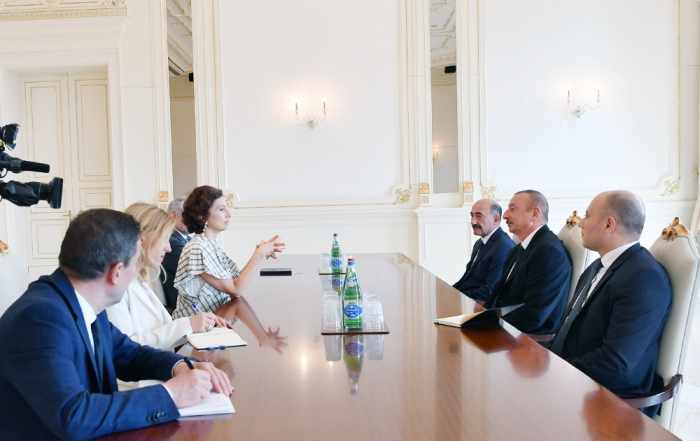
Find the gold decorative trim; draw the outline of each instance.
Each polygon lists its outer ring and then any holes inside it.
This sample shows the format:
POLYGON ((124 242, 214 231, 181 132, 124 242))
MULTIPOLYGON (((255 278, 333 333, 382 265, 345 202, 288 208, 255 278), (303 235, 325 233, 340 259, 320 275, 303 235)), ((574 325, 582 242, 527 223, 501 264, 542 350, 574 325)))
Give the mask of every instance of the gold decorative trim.
POLYGON ((473 194, 466 194, 465 193, 464 198, 465 203, 473 203, 473 194))
POLYGON ((693 170, 692 174, 693 178, 698 178, 700 174, 697 167, 693 170))
POLYGON ((31 20, 52 19, 73 18, 96 17, 104 17, 127 16, 127 8, 116 8, 114 9, 75 10, 57 11, 25 12, 21 13, 0 13, 0 21, 16 21, 31 20))
POLYGON ((167 212, 167 208, 168 204, 164 203, 159 203, 159 208, 162 209, 162 210, 167 212))
POLYGON ((420 183, 419 186, 419 194, 430 194, 430 184, 428 183, 420 183))
POLYGON ((395 192, 396 196, 396 199, 393 205, 402 204, 410 201, 411 195, 411 189, 409 186, 409 189, 402 190, 398 188, 395 192))
POLYGON ((666 228, 664 228, 661 235, 662 239, 668 241, 672 241, 678 236, 687 236, 690 234, 688 229, 682 224, 680 222, 679 218, 675 217, 674 221, 666 228))
POLYGON ((0 241, 0 254, 9 254, 10 248, 9 250, 9 245, 5 244, 4 242, 0 241))
POLYGON ((680 185, 680 180, 674 181, 667 180, 664 184, 666 188, 665 193, 661 196, 669 196, 674 194, 678 194, 680 185))
POLYGON ((420 203, 423 204, 429 204, 430 202, 430 196, 421 196, 420 199, 420 203))
POLYGON ((482 197, 486 199, 493 199, 495 195, 496 190, 495 186, 484 187, 483 185, 480 185, 481 189, 482 197))
POLYGON ((463 184, 463 193, 474 193, 474 185, 472 181, 464 181, 463 184))
POLYGON ((577 211, 573 211, 573 215, 569 217, 566 222, 566 226, 570 229, 574 227, 572 226, 578 225, 578 224, 581 220, 581 218, 577 215, 577 211))
POLYGON ((161 191, 159 192, 158 201, 161 202, 170 202, 169 191, 161 191))

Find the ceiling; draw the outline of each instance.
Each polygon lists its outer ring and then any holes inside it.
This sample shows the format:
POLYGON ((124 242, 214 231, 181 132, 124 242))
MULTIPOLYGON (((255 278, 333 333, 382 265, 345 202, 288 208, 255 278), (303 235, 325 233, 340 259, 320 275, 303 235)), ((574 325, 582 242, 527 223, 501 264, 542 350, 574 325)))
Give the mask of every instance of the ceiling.
POLYGON ((456 74, 444 74, 444 66, 456 65, 456 31, 455 0, 430 0, 430 44, 431 70, 431 82, 435 85, 447 85, 456 83, 456 74))
POLYGON ((191 0, 167 0, 166 2, 168 45, 169 72, 170 78, 175 77, 192 71, 193 57, 192 28, 191 0))

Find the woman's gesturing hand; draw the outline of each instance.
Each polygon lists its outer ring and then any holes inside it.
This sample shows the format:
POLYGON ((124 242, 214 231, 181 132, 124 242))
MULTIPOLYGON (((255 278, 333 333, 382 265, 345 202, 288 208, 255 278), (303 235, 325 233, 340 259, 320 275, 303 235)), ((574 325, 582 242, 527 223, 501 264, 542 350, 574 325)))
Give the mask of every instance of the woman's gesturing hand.
POLYGON ((276 253, 282 253, 285 247, 285 242, 277 242, 279 235, 277 235, 266 241, 263 240, 260 244, 256 245, 256 249, 264 255, 266 259, 270 258, 277 259, 276 253))

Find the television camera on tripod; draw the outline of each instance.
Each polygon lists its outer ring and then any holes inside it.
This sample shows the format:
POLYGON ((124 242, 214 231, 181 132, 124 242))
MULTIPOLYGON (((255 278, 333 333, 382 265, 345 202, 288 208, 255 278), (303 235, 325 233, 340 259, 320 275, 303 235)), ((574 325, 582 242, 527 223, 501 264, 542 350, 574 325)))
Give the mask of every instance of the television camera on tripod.
POLYGON ((8 124, 0 128, 0 199, 9 201, 17 206, 31 206, 42 200, 47 201, 50 207, 54 209, 61 208, 63 184, 63 178, 54 177, 49 183, 35 182, 22 183, 15 181, 2 182, 8 172, 17 173, 28 171, 46 173, 50 172, 50 165, 36 162, 22 160, 11 156, 4 151, 8 148, 11 152, 16 146, 15 142, 19 129, 19 124, 8 124))

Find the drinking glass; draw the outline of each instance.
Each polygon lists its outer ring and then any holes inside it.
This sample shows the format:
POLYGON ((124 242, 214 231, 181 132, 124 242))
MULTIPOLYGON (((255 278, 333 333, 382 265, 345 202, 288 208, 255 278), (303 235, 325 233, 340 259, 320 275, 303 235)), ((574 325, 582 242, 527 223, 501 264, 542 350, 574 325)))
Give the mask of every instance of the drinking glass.
POLYGON ((340 297, 335 291, 324 291, 323 304, 323 326, 324 330, 340 330, 342 324, 341 307, 340 297))
POLYGON ((319 274, 330 274, 331 272, 331 255, 328 253, 324 253, 320 255, 319 269, 318 267, 318 270, 319 274))
POLYGON ((385 334, 365 334, 365 350, 368 355, 368 360, 383 360, 384 344, 385 334))
POLYGON ((322 289, 325 291, 328 290, 332 290, 332 276, 330 275, 323 275, 323 274, 318 277, 320 277, 322 289))
POLYGON ((363 300, 364 306, 363 317, 365 330, 378 330, 383 328, 384 320, 381 299, 377 295, 367 297, 369 298, 363 300))
POLYGON ((324 335, 324 345, 326 361, 339 361, 341 358, 342 335, 324 335))

